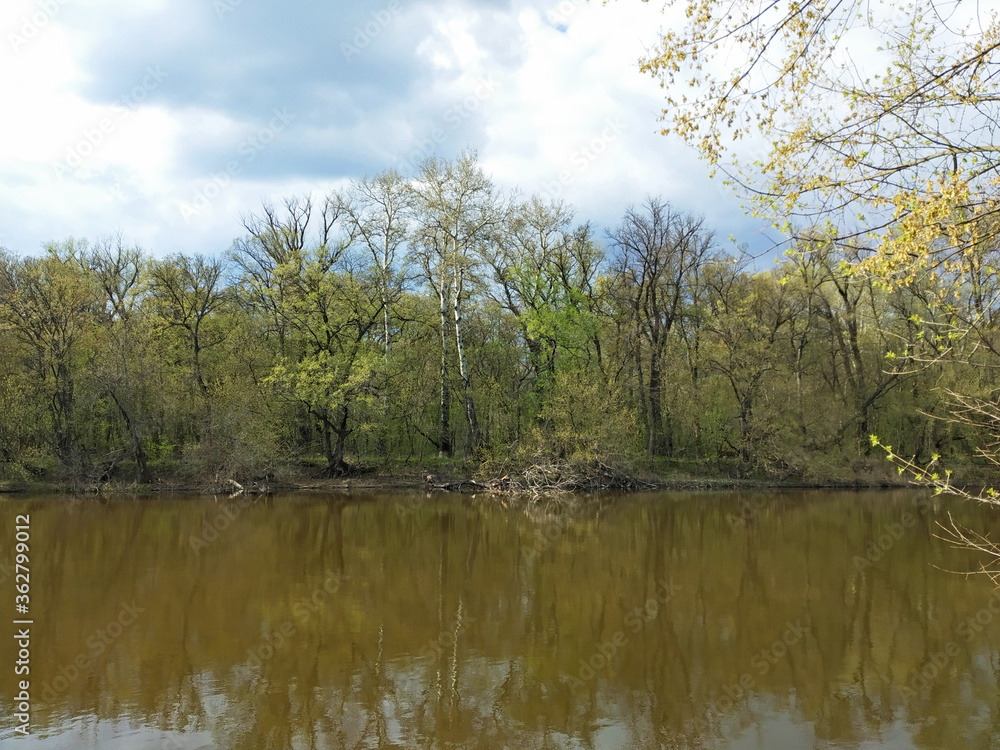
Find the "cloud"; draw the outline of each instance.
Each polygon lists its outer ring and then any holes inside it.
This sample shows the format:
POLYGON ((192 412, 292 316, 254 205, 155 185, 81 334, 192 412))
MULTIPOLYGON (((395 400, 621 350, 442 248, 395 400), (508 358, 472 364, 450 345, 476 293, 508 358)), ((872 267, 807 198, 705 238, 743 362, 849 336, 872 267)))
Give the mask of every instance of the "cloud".
POLYGON ((645 4, 531 0, 388 0, 369 4, 313 1, 287 5, 234 0, 9 0, 0 12, 1 97, 16 104, 0 126, 0 245, 33 253, 45 242, 71 236, 98 237, 118 230, 155 253, 224 251, 240 230, 239 216, 290 193, 319 192, 391 166, 409 172, 427 155, 453 156, 466 147, 478 148, 485 167, 500 184, 530 193, 561 185, 560 196, 579 206, 578 217, 611 225, 628 202, 640 202, 646 193, 661 194, 681 206, 736 225, 742 221, 734 198, 724 199, 704 176, 706 169, 678 144, 657 134, 661 91, 637 70, 636 61, 662 21, 657 8, 645 4))

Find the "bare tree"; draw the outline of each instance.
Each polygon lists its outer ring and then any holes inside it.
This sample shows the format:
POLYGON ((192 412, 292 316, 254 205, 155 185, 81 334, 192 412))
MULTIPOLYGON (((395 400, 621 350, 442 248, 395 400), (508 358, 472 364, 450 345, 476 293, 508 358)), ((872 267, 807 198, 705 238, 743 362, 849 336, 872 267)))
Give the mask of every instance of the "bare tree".
POLYGON ((202 396, 207 395, 208 389, 203 370, 203 352, 221 343, 227 334, 220 327, 207 331, 207 323, 228 304, 230 296, 223 280, 225 265, 224 260, 196 255, 190 257, 178 254, 153 263, 150 269, 150 286, 154 304, 164 325, 182 329, 190 346, 195 379, 202 396))
POLYGON ((92 353, 92 372, 120 415, 128 437, 128 452, 136 463, 136 482, 147 483, 151 479, 144 442, 148 432, 149 389, 152 379, 150 368, 153 361, 146 320, 138 314, 147 261, 139 245, 126 245, 122 236, 118 234, 98 241, 82 259, 85 268, 96 280, 97 285, 103 294, 104 313, 100 318, 109 343, 92 353))
POLYGON ((668 340, 675 325, 680 319, 686 292, 686 282, 693 269, 705 263, 715 250, 713 233, 704 228, 704 219, 677 212, 670 204, 659 198, 649 197, 641 208, 629 207, 621 223, 607 234, 615 251, 614 266, 616 293, 621 301, 631 312, 632 322, 647 351, 649 364, 648 389, 642 394, 642 345, 636 347, 636 353, 647 436, 647 449, 650 456, 668 456, 672 449, 672 437, 665 420, 665 357, 668 340))
POLYGON ((383 339, 386 359, 390 354, 392 338, 392 308, 403 294, 404 276, 401 270, 400 256, 407 243, 414 196, 410 187, 399 173, 391 169, 382 172, 373 177, 353 181, 347 191, 335 195, 351 234, 371 255, 383 312, 383 339))

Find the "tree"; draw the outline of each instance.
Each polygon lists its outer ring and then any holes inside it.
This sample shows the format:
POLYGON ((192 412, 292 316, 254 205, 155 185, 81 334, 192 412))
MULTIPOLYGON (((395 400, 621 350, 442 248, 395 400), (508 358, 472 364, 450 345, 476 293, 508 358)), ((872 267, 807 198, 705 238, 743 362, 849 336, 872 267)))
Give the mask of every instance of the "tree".
MULTIPOLYGON (((652 456, 668 456, 672 448, 671 434, 665 422, 664 397, 667 385, 664 381, 666 347, 674 326, 680 320, 686 291, 685 283, 693 269, 709 259, 714 249, 714 235, 704 228, 704 219, 676 212, 671 205, 659 198, 649 197, 641 210, 630 206, 619 226, 608 235, 616 254, 614 261, 617 294, 629 310, 641 340, 645 342, 649 360, 647 389, 642 387, 642 365, 638 367, 640 375, 640 392, 645 418, 648 454, 652 456)), ((642 363, 642 347, 636 349, 636 359, 642 363)))
POLYGON ((374 176, 352 181, 346 190, 338 192, 330 198, 337 201, 346 230, 362 253, 367 252, 366 264, 378 293, 382 314, 382 339, 384 358, 380 381, 379 419, 372 419, 378 453, 384 455, 395 430, 390 416, 392 396, 397 394, 403 375, 397 362, 390 362, 393 340, 398 334, 399 325, 394 319, 394 312, 402 297, 407 281, 404 265, 413 214, 413 193, 407 181, 396 170, 388 169, 374 176))
POLYGON ((666 132, 676 133, 750 195, 754 209, 794 230, 795 220, 812 227, 829 221, 838 242, 874 252, 865 264, 883 274, 909 278, 923 266, 966 269, 980 241, 991 234, 997 203, 999 152, 992 138, 1000 119, 992 83, 997 73, 1000 19, 979 7, 919 0, 906 6, 860 0, 821 0, 719 3, 714 0, 683 0, 684 26, 664 32, 656 49, 642 61, 642 69, 660 79, 667 91, 666 132), (744 142, 764 141, 764 151, 755 158, 741 158, 744 142), (730 68, 720 70, 720 60, 734 60, 730 68), (872 49, 871 34, 878 34, 879 49, 872 49))
MULTIPOLYGON (((977 288, 993 288, 997 268, 989 259, 995 245, 1000 194, 1000 151, 993 137, 1000 122, 1000 98, 995 83, 1000 67, 1000 16, 981 5, 918 0, 903 6, 859 0, 778 0, 763 4, 750 1, 668 0, 667 6, 680 5, 684 19, 681 26, 664 32, 656 49, 640 62, 643 70, 659 79, 667 93, 666 128, 696 148, 713 169, 719 169, 747 196, 754 211, 780 224, 793 239, 815 239, 815 227, 822 226, 825 239, 845 251, 856 272, 871 272, 884 284, 901 288, 918 282, 931 296, 922 307, 935 314, 914 324, 934 333, 933 360, 965 351, 967 364, 996 368, 996 356, 982 356, 996 336, 993 297, 980 315, 954 316, 954 294, 975 299, 977 288)), ((997 458, 996 394, 973 391, 951 392, 950 420, 986 434, 985 456, 997 458)), ((918 471, 923 482, 930 476, 939 491, 955 490, 931 471, 918 471)), ((869 398, 859 386, 859 408, 869 398)))
POLYGON ((711 312, 706 325, 713 335, 719 351, 709 364, 712 369, 722 374, 732 391, 737 407, 736 421, 738 428, 736 441, 728 441, 738 455, 742 471, 750 469, 755 461, 774 460, 774 451, 767 445, 774 430, 760 415, 760 402, 767 376, 780 366, 779 346, 787 335, 788 324, 794 315, 794 307, 790 302, 787 289, 769 274, 747 274, 739 261, 715 264, 708 284, 711 312))
POLYGON ((871 275, 851 272, 851 267, 859 262, 858 254, 848 247, 840 252, 826 239, 811 242, 800 242, 791 253, 793 271, 809 291, 808 302, 818 322, 816 334, 823 337, 830 361, 829 378, 836 396, 844 402, 851 416, 841 431, 852 436, 861 447, 868 448, 874 407, 892 389, 902 384, 906 368, 903 360, 887 359, 886 354, 901 343, 889 303, 887 292, 871 275))
POLYGON ((74 414, 76 386, 80 375, 79 355, 83 339, 92 332, 97 303, 97 290, 81 269, 80 258, 86 250, 85 244, 70 240, 64 243, 47 245, 45 256, 38 258, 18 258, 4 251, 0 255, 0 324, 12 332, 32 353, 31 366, 44 390, 51 420, 52 440, 56 454, 66 464, 75 458, 77 446, 74 414))
POLYGON ((502 230, 494 233, 492 241, 480 251, 492 278, 488 294, 500 308, 509 313, 517 323, 527 349, 528 386, 536 401, 535 412, 540 415, 557 373, 557 360, 568 360, 562 369, 584 370, 590 363, 591 354, 600 364, 601 352, 596 315, 597 301, 595 288, 603 255, 593 238, 590 224, 572 227, 573 210, 560 202, 547 203, 535 196, 515 208, 502 230))
POLYGON ((377 274, 368 273, 370 267, 351 255, 353 235, 337 235, 337 225, 344 207, 335 195, 325 200, 314 223, 311 199, 286 199, 283 213, 265 204, 261 214, 244 220, 248 235, 235 245, 234 259, 242 270, 250 304, 260 304, 265 314, 274 315, 283 334, 282 356, 266 380, 290 402, 300 404, 319 422, 328 472, 336 477, 350 470, 344 457, 352 405, 365 394, 375 369, 369 335, 382 315, 381 288, 377 274))
POLYGON ((144 445, 148 432, 151 391, 154 386, 152 374, 155 359, 147 317, 141 314, 139 307, 147 262, 141 249, 137 245, 127 246, 121 235, 98 241, 81 259, 85 271, 91 275, 100 291, 103 308, 97 316, 102 334, 106 337, 103 346, 95 347, 91 354, 92 370, 102 392, 111 400, 123 423, 127 437, 127 449, 136 465, 136 482, 145 483, 150 481, 149 459, 144 445))
POLYGON ((412 185, 417 222, 415 233, 416 254, 425 278, 439 300, 442 350, 441 371, 441 425, 438 448, 441 455, 451 455, 451 442, 449 421, 450 395, 448 383, 448 328, 453 326, 459 371, 463 386, 466 423, 466 456, 481 446, 482 439, 475 408, 472 386, 472 375, 469 369, 463 337, 463 308, 475 277, 476 250, 489 241, 490 235, 502 222, 506 213, 505 203, 492 183, 479 166, 477 153, 470 151, 462 154, 453 161, 431 158, 425 161, 412 185))
POLYGON ((401 257, 409 235, 409 222, 412 218, 413 192, 399 173, 391 169, 378 174, 373 178, 363 178, 352 182, 348 189, 336 196, 351 235, 370 252, 382 307, 383 321, 383 340, 387 359, 390 353, 392 337, 392 308, 400 298, 404 287, 404 276, 401 270, 401 257))
POLYGON ((225 265, 223 259, 192 256, 175 255, 153 263, 150 269, 150 291, 163 326, 182 330, 190 348, 194 378, 202 395, 207 395, 208 387, 204 374, 203 353, 224 341, 226 331, 220 328, 209 328, 213 317, 228 304, 230 296, 223 279, 225 265))
POLYGON ((708 404, 705 394, 705 383, 708 378, 711 362, 706 342, 712 311, 710 282, 718 271, 719 264, 726 261, 713 257, 704 263, 692 265, 684 281, 686 292, 677 326, 681 346, 677 359, 682 360, 690 383, 690 389, 684 401, 689 413, 690 428, 692 432, 692 446, 697 456, 701 456, 705 445, 706 408, 708 404))

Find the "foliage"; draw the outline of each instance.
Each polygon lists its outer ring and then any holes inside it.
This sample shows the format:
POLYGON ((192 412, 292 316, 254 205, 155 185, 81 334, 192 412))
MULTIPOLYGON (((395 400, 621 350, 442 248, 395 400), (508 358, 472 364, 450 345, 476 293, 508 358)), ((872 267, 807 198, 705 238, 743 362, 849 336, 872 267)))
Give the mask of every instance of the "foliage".
POLYGON ((734 183, 748 191, 754 209, 787 227, 829 225, 840 243, 876 251, 864 263, 881 274, 911 281, 923 267, 962 273, 973 267, 981 244, 993 235, 997 202, 997 152, 992 138, 999 119, 992 84, 997 72, 1000 19, 979 6, 921 0, 905 3, 822 0, 718 3, 713 0, 683 0, 684 25, 664 32, 656 49, 641 62, 644 70, 660 79, 667 91, 666 127, 694 146, 711 165, 724 169, 734 183))
POLYGON ((576 466, 698 467, 703 472, 825 481, 874 476, 867 433, 891 431, 899 451, 921 462, 938 453, 959 464, 979 461, 970 446, 991 447, 992 424, 974 418, 995 401, 989 366, 999 343, 993 313, 992 254, 975 275, 922 272, 893 287, 853 271, 861 256, 823 232, 813 232, 794 245, 783 263, 766 272, 720 251, 704 221, 654 197, 630 208, 604 241, 564 203, 500 195, 471 152, 452 162, 431 160, 413 180, 388 172, 320 198, 294 197, 244 218, 244 231, 226 257, 171 255, 155 258, 119 237, 55 244, 41 257, 0 256, 0 470, 20 480, 55 462, 76 487, 95 487, 109 480, 146 484, 194 479, 253 481, 318 470, 338 476, 366 466, 449 460, 455 446, 464 446, 462 465, 526 466, 538 460, 576 466), (944 397, 965 399, 969 419, 945 421, 944 397), (974 319, 976 337, 953 335, 974 319))

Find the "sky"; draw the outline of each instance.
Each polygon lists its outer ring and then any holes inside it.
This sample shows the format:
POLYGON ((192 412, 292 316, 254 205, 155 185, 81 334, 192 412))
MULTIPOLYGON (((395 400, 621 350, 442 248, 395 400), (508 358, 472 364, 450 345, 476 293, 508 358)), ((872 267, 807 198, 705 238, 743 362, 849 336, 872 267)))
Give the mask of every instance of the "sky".
POLYGON ((392 167, 407 175, 427 156, 454 157, 464 149, 476 149, 483 169, 502 187, 564 200, 575 207, 577 221, 591 221, 601 230, 617 225, 626 207, 657 194, 682 210, 703 216, 725 248, 734 240, 764 253, 776 237, 765 225, 744 215, 740 201, 685 144, 660 134, 663 93, 657 82, 638 70, 638 58, 654 45, 666 19, 658 2, 575 0, 378 0, 374 2, 229 0, 5 0, 0 8, 0 99, 7 105, 0 121, 0 246, 21 254, 38 254, 45 243, 74 237, 94 240, 117 233, 153 254, 223 254, 242 231, 241 217, 288 196, 321 196, 356 179, 392 167))

